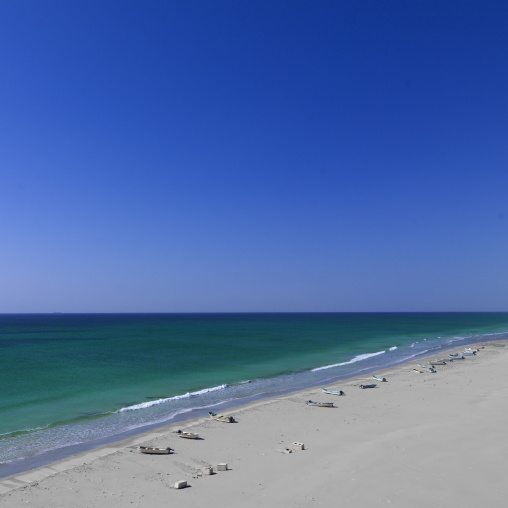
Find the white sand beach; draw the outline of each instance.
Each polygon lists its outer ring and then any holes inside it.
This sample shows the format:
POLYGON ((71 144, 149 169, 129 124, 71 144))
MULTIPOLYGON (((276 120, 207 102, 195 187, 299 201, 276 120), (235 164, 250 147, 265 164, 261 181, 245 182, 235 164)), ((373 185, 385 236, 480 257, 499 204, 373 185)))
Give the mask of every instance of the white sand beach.
POLYGON ((12 508, 24 506, 41 507, 144 507, 256 507, 261 504, 271 507, 345 506, 350 507, 374 506, 443 508, 487 506, 493 508, 506 506, 505 466, 508 455, 507 423, 508 415, 508 385, 505 381, 508 364, 508 348, 486 343, 477 355, 436 367, 436 374, 418 367, 422 359, 375 373, 386 378, 387 382, 376 382, 369 373, 332 384, 327 388, 345 391, 345 396, 326 395, 317 387, 283 396, 259 401, 224 412, 233 416, 238 423, 229 424, 201 418, 181 422, 37 469, 0 480, 0 505, 12 508), (138 445, 173 448, 174 452, 168 455, 146 455, 139 452, 138 445), (309 407, 304 402, 310 399, 316 401, 334 401, 335 408, 309 407), (180 439, 176 433, 178 429, 198 433, 201 440, 180 439), (211 466, 216 470, 218 464, 227 464, 228 470, 202 475, 203 466, 211 466), (175 482, 187 480, 188 488, 175 489, 175 482), (375 389, 360 389, 359 384, 377 383, 375 389), (287 452, 296 446, 292 443, 303 443, 305 449, 287 452))

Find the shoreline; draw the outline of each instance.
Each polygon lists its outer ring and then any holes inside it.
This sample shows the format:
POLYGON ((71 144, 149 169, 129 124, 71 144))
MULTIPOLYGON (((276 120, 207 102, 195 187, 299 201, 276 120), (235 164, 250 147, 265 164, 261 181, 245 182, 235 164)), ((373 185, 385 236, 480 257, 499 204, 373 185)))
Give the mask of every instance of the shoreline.
MULTIPOLYGON (((176 424, 199 418, 208 417, 208 410, 219 411, 232 410, 238 407, 242 407, 252 403, 277 397, 281 397, 330 384, 342 382, 371 373, 385 370, 426 358, 428 352, 423 352, 409 358, 401 359, 385 366, 368 366, 353 374, 333 375, 327 380, 322 380, 305 384, 299 387, 281 388, 274 392, 268 394, 264 392, 243 396, 239 398, 224 401, 208 406, 192 409, 188 412, 184 412, 164 422, 159 422, 145 425, 86 442, 68 445, 43 452, 33 456, 4 463, 0 463, 0 480, 47 466, 74 456, 80 455, 109 446, 114 446, 115 443, 142 436, 176 424)), ((441 348, 430 355, 439 355, 458 348, 464 348, 471 344, 483 344, 493 342, 502 342, 503 338, 484 341, 468 341, 459 345, 441 348)), ((374 353, 369 356, 376 357, 379 353, 374 353)), ((329 367, 322 367, 317 370, 323 370, 329 367)), ((503 331, 502 335, 507 335, 503 331)))
MULTIPOLYGON (((219 486, 234 482, 246 488, 257 479, 253 471, 260 473, 275 466, 262 458, 272 454, 273 464, 279 464, 287 454, 281 453, 295 442, 304 442, 307 450, 292 453, 290 458, 297 462, 311 460, 316 470, 322 468, 311 449, 324 447, 322 453, 327 456, 326 442, 338 439, 342 443, 351 441, 361 447, 364 440, 362 433, 354 432, 356 439, 349 436, 345 440, 341 434, 358 426, 368 428, 374 421, 392 420, 391 425, 385 423, 380 426, 389 434, 393 427, 401 427, 396 418, 405 419, 400 409, 404 405, 409 412, 417 414, 429 423, 437 406, 443 408, 463 401, 464 394, 451 391, 451 401, 442 401, 443 393, 439 385, 448 392, 450 383, 458 376, 469 377, 471 366, 484 383, 489 379, 489 368, 484 364, 507 359, 506 354, 508 348, 496 348, 493 344, 507 341, 479 342, 484 347, 476 356, 438 368, 436 374, 410 372, 413 367, 426 358, 435 358, 435 354, 375 371, 388 379, 388 383, 379 383, 376 390, 358 390, 358 384, 374 382, 371 371, 327 384, 332 389, 344 389, 346 396, 338 397, 322 394, 320 387, 311 387, 295 392, 263 398, 230 408, 227 412, 240 422, 232 425, 212 421, 209 417, 198 416, 175 421, 127 438, 70 456, 44 466, 8 476, 0 480, 0 500, 8 496, 10 502, 33 495, 32 506, 36 506, 36 492, 41 490, 41 485, 50 484, 49 491, 59 490, 64 479, 72 475, 77 483, 90 484, 84 471, 92 471, 100 477, 111 468, 111 462, 122 464, 107 481, 120 481, 125 470, 136 475, 136 466, 143 470, 147 463, 154 468, 155 476, 169 476, 171 480, 161 483, 165 495, 177 495, 169 488, 170 482, 186 479, 198 489, 185 489, 194 492, 211 481, 219 486), (207 480, 195 476, 203 462, 212 463, 228 462, 233 469, 230 473, 220 473, 207 480), (161 461, 162 456, 149 456, 135 453, 135 447, 142 444, 149 446, 170 446, 176 451, 161 461), (426 390, 433 391, 433 397, 439 397, 426 409, 432 412, 426 419, 418 402, 418 394, 425 395, 426 390), (305 405, 304 400, 333 400, 338 409, 314 408, 305 405), (203 436, 205 440, 197 442, 177 438, 176 429, 189 430, 203 436), (320 426, 329 433, 329 438, 321 433, 320 426), (254 441, 261 454, 253 452, 254 441), (243 475, 241 469, 247 469, 252 475, 243 475), (248 465, 244 457, 250 457, 248 465)), ((78 505, 75 500, 66 506, 102 506, 89 499, 78 505)), ((456 407, 457 419, 462 415, 464 408, 456 407)), ((437 353, 441 355, 458 348, 451 348, 437 353)), ((119 507, 126 501, 118 494, 119 507)), ((90 489, 98 495, 98 483, 90 489)), ((272 473, 281 473, 277 467, 272 473)), ((197 493, 196 504, 201 496, 197 493)), ((379 437, 386 440, 387 434, 379 437)))

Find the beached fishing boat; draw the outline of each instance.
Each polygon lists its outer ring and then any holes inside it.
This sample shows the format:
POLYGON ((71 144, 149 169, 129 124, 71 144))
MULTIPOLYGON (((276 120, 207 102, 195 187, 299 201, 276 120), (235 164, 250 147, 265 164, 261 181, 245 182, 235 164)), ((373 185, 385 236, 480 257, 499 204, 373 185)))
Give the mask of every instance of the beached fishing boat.
POLYGON ((461 354, 465 356, 475 356, 476 354, 476 352, 470 351, 463 351, 461 354))
POLYGON ((194 439, 198 439, 199 437, 199 435, 195 433, 188 432, 184 432, 180 430, 178 430, 177 433, 179 438, 194 439))
POLYGON ((414 370, 412 371, 418 373, 422 373, 424 372, 415 368, 411 370, 414 370))
POLYGON ((215 420, 228 423, 232 423, 234 422, 234 418, 231 416, 219 415, 213 412, 210 412, 208 413, 211 418, 215 420))
POLYGON ((319 407, 333 407, 333 402, 317 402, 309 400, 305 402, 307 405, 319 407))
POLYGON ((435 368, 434 370, 434 367, 430 366, 431 367, 428 367, 429 372, 434 373, 436 373, 437 372, 435 368))
POLYGON ((464 356, 451 356, 450 355, 449 360, 453 361, 458 360, 463 360, 465 359, 464 356))
POLYGON ((335 395, 344 395, 344 392, 342 390, 336 391, 331 390, 326 388, 322 388, 322 391, 325 393, 335 395))
POLYGON ((148 454, 169 454, 172 450, 170 447, 164 448, 147 447, 143 446, 139 446, 138 448, 141 453, 148 454))
POLYGON ((360 387, 362 389, 370 388, 374 388, 378 385, 374 384, 370 384, 366 385, 361 384, 360 387))
POLYGON ((374 375, 371 377, 376 380, 381 382, 385 382, 387 381, 386 378, 377 376, 378 375, 374 375))

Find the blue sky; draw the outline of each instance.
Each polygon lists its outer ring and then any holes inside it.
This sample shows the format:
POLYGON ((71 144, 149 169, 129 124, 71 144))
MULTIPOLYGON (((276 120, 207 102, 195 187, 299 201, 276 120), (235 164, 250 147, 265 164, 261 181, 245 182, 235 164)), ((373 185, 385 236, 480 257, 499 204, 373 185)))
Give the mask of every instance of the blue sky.
POLYGON ((0 4, 0 133, 1 139, 0 312, 508 311, 508 65, 508 6, 502 1, 237 1, 56 1, 16 0, 0 4))

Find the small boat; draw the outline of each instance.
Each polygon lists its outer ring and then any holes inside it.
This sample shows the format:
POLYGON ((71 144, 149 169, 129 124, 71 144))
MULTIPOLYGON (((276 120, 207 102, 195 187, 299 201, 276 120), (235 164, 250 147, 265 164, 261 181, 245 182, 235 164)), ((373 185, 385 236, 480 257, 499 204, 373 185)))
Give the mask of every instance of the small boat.
POLYGON ((148 454, 169 454, 173 450, 169 447, 165 448, 157 448, 151 447, 139 446, 138 448, 141 453, 148 454))
POLYGON ((431 366, 429 367, 428 368, 429 372, 434 373, 438 372, 433 368, 435 367, 431 366))
POLYGON ((465 359, 464 356, 450 356, 449 360, 450 359, 452 361, 459 360, 463 360, 465 359))
POLYGON ((333 407, 333 402, 317 402, 309 400, 305 402, 307 405, 319 407, 333 407))
POLYGON ((460 355, 457 353, 453 354, 450 354, 447 356, 452 357, 456 357, 460 355))
POLYGON ((370 384, 366 385, 361 384, 360 387, 362 389, 370 388, 374 388, 378 385, 374 384, 370 384))
POLYGON ((478 348, 474 348, 468 347, 463 350, 469 352, 473 352, 475 353, 479 351, 479 349, 478 348))
POLYGON ((497 347, 505 347, 505 344, 493 343, 490 345, 497 347))
POLYGON ((199 435, 195 433, 188 432, 184 432, 180 430, 178 430, 177 433, 179 438, 194 439, 198 439, 199 437, 199 435))
POLYGON ((210 412, 208 413, 211 418, 222 422, 232 423, 234 422, 234 418, 231 416, 229 416, 219 415, 213 412, 210 412))
POLYGON ((377 376, 378 375, 374 375, 371 377, 376 380, 381 382, 385 382, 387 381, 386 378, 377 376))
POLYGON ((464 356, 475 356, 476 354, 476 352, 470 351, 463 351, 461 354, 464 356))
POLYGON ((418 373, 422 373, 424 372, 415 368, 411 370, 414 370, 412 371, 418 373))
POLYGON ((342 390, 336 391, 331 390, 326 388, 322 388, 322 391, 325 393, 335 395, 344 395, 344 392, 342 390))

